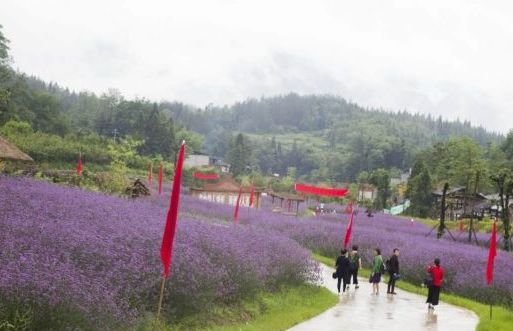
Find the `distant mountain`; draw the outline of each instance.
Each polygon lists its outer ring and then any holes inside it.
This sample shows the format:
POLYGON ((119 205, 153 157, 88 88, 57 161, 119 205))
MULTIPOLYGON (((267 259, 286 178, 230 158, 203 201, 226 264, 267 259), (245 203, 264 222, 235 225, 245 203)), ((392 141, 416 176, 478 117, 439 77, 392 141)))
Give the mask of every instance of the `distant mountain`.
POLYGON ((467 121, 448 121, 441 118, 434 118, 430 115, 412 114, 405 111, 391 112, 375 109, 367 109, 339 97, 328 95, 300 95, 292 93, 287 95, 256 99, 251 99, 229 106, 221 107, 211 106, 204 109, 199 109, 179 103, 161 103, 160 107, 164 113, 170 114, 174 121, 180 123, 190 130, 195 131, 205 136, 204 148, 212 154, 225 155, 227 150, 226 137, 235 132, 247 133, 254 143, 255 163, 261 170, 284 173, 289 166, 296 167, 299 175, 337 180, 353 180, 360 171, 369 171, 381 167, 405 170, 411 167, 414 155, 424 148, 434 143, 458 136, 469 136, 483 146, 492 143, 499 143, 505 138, 501 134, 488 131, 482 127, 473 126, 467 121), (297 163, 292 161, 293 155, 286 157, 271 169, 267 165, 272 163, 268 156, 279 157, 279 148, 282 155, 295 151, 297 163))

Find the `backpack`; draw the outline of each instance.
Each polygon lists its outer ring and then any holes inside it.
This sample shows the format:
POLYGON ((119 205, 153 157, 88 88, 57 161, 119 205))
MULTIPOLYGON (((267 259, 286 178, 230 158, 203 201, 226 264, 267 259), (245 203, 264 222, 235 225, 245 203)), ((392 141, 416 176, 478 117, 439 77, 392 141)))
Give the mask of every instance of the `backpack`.
POLYGON ((349 266, 350 270, 352 270, 353 271, 358 269, 358 265, 359 261, 360 258, 358 254, 356 254, 350 258, 350 262, 349 266))
MULTIPOLYGON (((387 267, 386 267, 384 262, 383 264, 383 259, 381 259, 381 263, 382 262, 380 266, 380 272, 381 274, 385 274, 385 273, 387 269, 387 267)), ((388 260, 387 261, 388 263, 388 260)))

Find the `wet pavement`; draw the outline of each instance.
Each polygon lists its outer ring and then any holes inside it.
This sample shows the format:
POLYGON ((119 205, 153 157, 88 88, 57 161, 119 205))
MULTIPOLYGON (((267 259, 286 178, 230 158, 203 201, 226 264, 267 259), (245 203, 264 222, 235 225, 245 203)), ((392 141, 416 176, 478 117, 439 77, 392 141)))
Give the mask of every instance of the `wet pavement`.
MULTIPOLYGON (((402 330, 415 331, 471 331, 476 329, 478 322, 478 318, 472 311, 442 303, 436 307, 434 312, 428 311, 425 297, 396 289, 397 295, 386 295, 386 283, 380 282, 380 296, 372 295, 372 287, 367 280, 359 279, 360 287, 357 291, 352 285, 350 291, 339 295, 339 302, 336 306, 309 320, 295 326, 289 331, 312 331, 316 330, 334 331, 349 330, 353 331, 366 330, 391 330, 398 331, 402 330)), ((337 294, 336 281, 331 276, 334 270, 323 265, 323 285, 333 292, 337 294)), ((443 301, 443 291, 440 297, 443 301)))

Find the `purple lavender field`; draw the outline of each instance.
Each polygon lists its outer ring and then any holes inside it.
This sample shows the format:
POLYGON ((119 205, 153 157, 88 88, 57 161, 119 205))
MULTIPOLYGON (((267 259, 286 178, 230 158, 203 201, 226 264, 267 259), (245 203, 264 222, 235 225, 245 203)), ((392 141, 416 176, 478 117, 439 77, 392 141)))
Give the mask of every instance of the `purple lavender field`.
MULTIPOLYGON (((124 327, 132 325, 147 312, 155 311, 162 268, 158 257, 162 230, 170 194, 133 201, 22 178, 0 177, 0 301, 11 307, 29 308, 40 329, 63 328, 69 325, 85 325, 91 328, 124 327)), ((202 201, 183 195, 171 276, 166 292, 165 316, 170 319, 205 310, 217 303, 233 304, 262 290, 271 291, 285 284, 298 284, 317 279, 319 275, 318 265, 311 259, 309 250, 335 258, 342 242, 348 217, 342 214, 303 218, 279 215, 266 210, 240 210, 240 226, 231 225, 233 207, 202 201)), ((401 273, 406 281, 420 284, 425 275, 425 267, 436 257, 440 257, 447 274, 445 290, 482 302, 493 302, 511 307, 513 300, 513 256, 500 251, 496 260, 494 287, 488 290, 485 285, 486 249, 445 239, 439 240, 424 235, 430 230, 426 226, 388 215, 377 214, 371 219, 361 212, 356 216, 352 244, 359 244, 365 263, 370 260, 373 248, 380 247, 386 258, 395 247, 401 249, 401 273)))
MULTIPOLYGON (((20 178, 0 177, 0 302, 12 309, 29 310, 38 329, 57 329, 81 325, 90 329, 123 328, 133 324, 148 311, 155 311, 162 270, 158 256, 169 196, 133 201, 20 178)), ((215 303, 234 303, 243 298, 250 297, 259 290, 273 290, 284 284, 302 283, 314 280, 319 276, 318 264, 310 258, 310 253, 288 237, 267 229, 256 231, 251 227, 235 226, 215 218, 223 213, 204 216, 212 207, 186 197, 183 204, 175 245, 172 270, 166 293, 165 316, 170 319, 207 309, 215 303)))
MULTIPOLYGON (((513 254, 499 250, 495 263, 495 276, 492 288, 487 287, 485 281, 485 273, 488 254, 488 249, 467 243, 463 233, 455 243, 448 235, 438 241, 434 232, 427 238, 430 228, 422 224, 390 215, 378 213, 369 219, 361 209, 356 217, 353 231, 352 244, 358 244, 367 266, 372 257, 373 249, 377 247, 381 248, 384 258, 391 256, 394 248, 401 249, 400 265, 403 278, 411 283, 420 285, 425 277, 425 270, 435 257, 441 258, 442 264, 446 271, 444 290, 481 302, 499 304, 513 308, 513 254)), ((241 224, 257 229, 267 229, 289 237, 310 250, 335 259, 341 247, 349 216, 342 214, 305 218, 287 217, 264 210, 259 212, 241 213, 241 224)), ((232 210, 224 206, 191 200, 185 200, 184 205, 195 211, 203 209, 220 219, 230 219, 232 210)), ((490 234, 478 234, 480 241, 485 243, 490 234)))

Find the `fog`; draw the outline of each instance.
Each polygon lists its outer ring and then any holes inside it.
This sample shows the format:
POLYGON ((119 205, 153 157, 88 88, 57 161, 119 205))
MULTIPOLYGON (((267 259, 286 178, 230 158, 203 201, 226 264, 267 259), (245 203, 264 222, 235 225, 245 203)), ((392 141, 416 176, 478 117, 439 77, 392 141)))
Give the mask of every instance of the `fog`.
POLYGON ((513 112, 513 5, 506 1, 330 1, 105 1, 27 1, 3 0, 0 15, 0 24, 4 25, 4 33, 11 41, 10 47, 15 67, 22 71, 76 90, 87 90, 100 93, 112 87, 119 89, 126 97, 147 97, 154 100, 177 100, 201 106, 211 103, 223 105, 249 98, 295 92, 305 94, 336 94, 365 106, 441 115, 449 119, 464 118, 493 130, 504 131, 511 127, 513 112))

